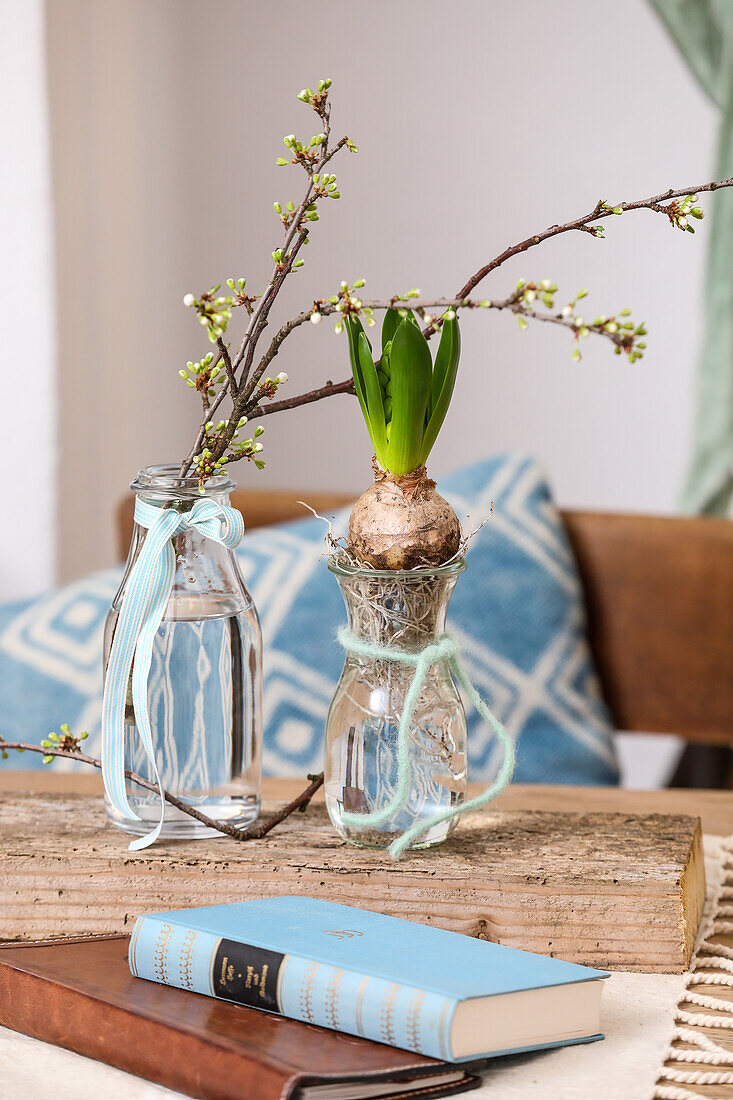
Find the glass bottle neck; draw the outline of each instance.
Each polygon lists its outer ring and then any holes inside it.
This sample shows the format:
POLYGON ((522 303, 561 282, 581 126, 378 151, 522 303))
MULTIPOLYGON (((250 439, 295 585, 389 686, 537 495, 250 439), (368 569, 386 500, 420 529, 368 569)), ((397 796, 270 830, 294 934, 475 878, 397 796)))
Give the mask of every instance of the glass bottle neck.
POLYGON ((342 575, 338 577, 347 612, 349 629, 360 639, 376 645, 412 651, 421 649, 435 640, 445 629, 448 604, 457 579, 457 574, 451 575, 426 573, 418 579, 404 573, 395 574, 394 580, 383 572, 372 575, 367 570, 347 577, 342 575))

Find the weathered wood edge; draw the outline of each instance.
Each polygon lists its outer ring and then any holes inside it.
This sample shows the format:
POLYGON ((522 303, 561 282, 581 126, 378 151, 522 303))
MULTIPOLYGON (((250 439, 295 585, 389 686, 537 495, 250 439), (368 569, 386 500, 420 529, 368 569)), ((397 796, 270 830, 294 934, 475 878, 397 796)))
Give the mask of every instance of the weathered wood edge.
MULTIPOLYGON (((374 866, 358 866, 358 857, 365 858, 365 852, 340 845, 324 826, 322 808, 314 813, 307 830, 301 829, 308 819, 299 817, 272 836, 273 844, 267 848, 257 841, 257 856, 262 850, 270 853, 276 864, 290 863, 285 885, 296 891, 318 893, 319 881, 327 870, 333 870, 332 886, 346 894, 338 899, 358 905, 361 894, 366 893, 366 905, 376 908, 381 904, 398 915, 421 919, 444 926, 448 923, 465 933, 542 951, 548 941, 553 948, 549 953, 567 954, 573 947, 573 936, 582 942, 588 942, 588 932, 598 935, 598 907, 604 904, 602 897, 608 894, 610 934, 603 937, 609 960, 594 951, 584 960, 596 965, 614 965, 624 968, 670 972, 686 970, 704 898, 704 876, 700 821, 685 815, 615 815, 627 820, 634 816, 659 819, 661 834, 673 821, 679 829, 689 824, 691 837, 687 851, 676 853, 674 865, 660 866, 657 880, 637 884, 624 894, 602 885, 597 878, 585 891, 576 874, 567 890, 542 892, 533 875, 509 884, 493 873, 473 883, 473 862, 464 859, 460 874, 456 876, 466 893, 459 921, 455 913, 456 897, 442 896, 441 876, 434 873, 439 866, 432 857, 429 878, 423 879, 426 861, 415 867, 391 864, 382 853, 366 853, 374 866), (322 845, 314 844, 309 867, 306 848, 303 874, 294 878, 292 842, 295 834, 302 830, 311 833, 322 845), (648 935, 639 940, 646 953, 647 965, 633 966, 635 905, 634 898, 648 902, 644 910, 648 935), (564 897, 577 899, 578 920, 569 920, 562 908, 573 901, 563 902, 564 897), (399 883, 403 875, 406 892, 401 903, 399 883), (590 919, 583 913, 586 904, 592 905, 590 919), (349 868, 351 856, 356 862, 349 868)), ((97 813, 90 808, 90 817, 80 816, 85 822, 84 843, 91 845, 83 874, 96 877, 93 859, 98 858, 100 872, 96 896, 97 904, 104 910, 102 881, 117 869, 109 863, 120 857, 118 882, 111 892, 113 898, 129 887, 133 897, 138 889, 143 911, 201 902, 200 898, 165 900, 163 904, 149 904, 155 899, 160 871, 166 860, 172 860, 167 876, 173 878, 167 892, 172 897, 188 883, 187 875, 220 862, 223 870, 221 880, 237 890, 236 844, 229 841, 217 841, 196 846, 202 857, 191 857, 185 844, 168 845, 142 853, 127 853, 124 839, 93 820, 99 814, 99 799, 81 799, 96 804, 97 813), (107 851, 101 851, 93 845, 96 838, 107 851), (110 836, 120 843, 113 848, 110 852, 110 836)), ((491 814, 468 819, 464 828, 464 843, 469 844, 472 834, 491 829, 491 814)), ((58 885, 63 886, 63 875, 70 873, 67 855, 50 851, 42 857, 61 872, 58 885)), ((535 816, 532 811, 504 811, 498 815, 506 830, 508 818, 535 816)), ((110 921, 97 920, 97 931, 119 931, 121 922, 110 921)), ((67 897, 58 912, 67 921, 75 903, 67 897)), ((23 811, 28 814, 31 801, 17 795, 4 802, 21 802, 23 811)), ((253 878, 262 885, 268 867, 249 867, 256 872, 253 878)), ((35 924, 33 938, 54 930, 53 926, 35 924)), ((18 897, 16 913, 19 918, 29 905, 18 897)), ((248 843, 245 863, 251 864, 254 848, 248 843)), ((0 869, 4 861, 10 872, 10 856, 0 856, 0 869)), ((452 881, 449 867, 444 865, 445 881, 452 881)), ((41 878, 48 877, 48 868, 38 867, 41 878)), ((79 896, 79 886, 75 882, 70 894, 79 896)), ((11 826, 8 822, 0 832, 9 835, 11 826)), ((23 860, 22 852, 17 852, 14 861, 23 860)), ((450 841, 442 853, 450 855, 450 841)), ((27 852, 27 836, 21 848, 27 852)), ((191 885, 196 889, 197 881, 192 878, 191 885)))

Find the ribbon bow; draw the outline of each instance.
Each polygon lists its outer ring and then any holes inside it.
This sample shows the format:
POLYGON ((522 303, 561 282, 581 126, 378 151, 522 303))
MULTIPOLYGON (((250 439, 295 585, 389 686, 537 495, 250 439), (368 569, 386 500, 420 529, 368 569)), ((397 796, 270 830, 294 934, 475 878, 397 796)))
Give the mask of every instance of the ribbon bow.
POLYGON ((127 688, 132 667, 132 691, 136 728, 151 764, 161 799, 160 821, 154 830, 130 843, 129 850, 139 850, 153 843, 160 835, 165 813, 165 799, 155 756, 147 704, 147 686, 154 640, 164 614, 174 580, 176 557, 172 542, 173 535, 190 528, 230 549, 240 544, 244 534, 244 521, 239 511, 207 499, 198 500, 188 512, 179 512, 171 508, 162 509, 137 497, 134 520, 148 530, 141 549, 129 573, 113 638, 106 674, 102 710, 102 773, 107 796, 118 813, 130 820, 141 820, 129 804, 125 787, 125 748, 124 719, 127 688))
POLYGON ((464 689, 476 709, 489 724, 503 749, 503 760, 494 781, 479 795, 453 806, 411 826, 391 843, 388 850, 396 861, 416 837, 438 824, 482 807, 504 790, 511 780, 515 764, 515 748, 512 738, 479 695, 459 661, 460 648, 457 639, 446 631, 437 641, 416 652, 381 646, 363 641, 343 626, 338 632, 338 640, 345 650, 364 657, 400 663, 414 668, 414 674, 404 700, 397 735, 398 776, 394 797, 382 809, 362 814, 342 812, 340 820, 353 828, 361 829, 380 826, 390 820, 407 802, 411 779, 411 767, 409 751, 409 733, 415 708, 430 668, 445 660, 456 679, 464 689))

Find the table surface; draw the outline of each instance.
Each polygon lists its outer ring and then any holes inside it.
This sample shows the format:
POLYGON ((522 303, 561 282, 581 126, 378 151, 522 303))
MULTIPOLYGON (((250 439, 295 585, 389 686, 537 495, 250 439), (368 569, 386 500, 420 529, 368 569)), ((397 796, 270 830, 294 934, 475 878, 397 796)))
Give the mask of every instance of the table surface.
MULTIPOLYGON (((682 813, 700 816, 704 833, 733 836, 733 791, 714 791, 687 789, 637 791, 610 787, 584 787, 513 784, 494 804, 505 809, 528 809, 577 812, 601 811, 627 813, 682 813)), ((91 772, 69 773, 54 772, 50 769, 39 771, 6 770, 0 769, 0 795, 5 791, 21 791, 79 793, 93 793, 102 791, 100 775, 91 772)), ((266 800, 287 800, 295 796, 306 784, 301 780, 267 779, 263 782, 263 795, 266 800)), ((717 1084, 703 1087, 692 1086, 700 1098, 733 1100, 733 1085, 717 1084)), ((477 786, 470 793, 479 793, 481 787, 477 786)), ((322 791, 315 797, 323 798, 322 791)))
MULTIPOLYGON (((514 784, 492 804, 503 809, 527 809, 576 812, 667 813, 688 814, 701 817, 703 832, 725 836, 733 834, 733 791, 716 791, 689 789, 630 790, 613 787, 590 787, 514 784)), ((101 778, 96 772, 63 773, 53 771, 51 767, 38 771, 4 770, 0 766, 0 791, 23 791, 77 793, 93 793, 102 791, 101 778)), ((291 799, 306 786, 304 780, 266 778, 263 782, 263 795, 266 801, 291 799)), ((469 785, 469 795, 478 794, 483 789, 481 785, 469 785)), ((322 799, 322 791, 315 797, 322 799)))

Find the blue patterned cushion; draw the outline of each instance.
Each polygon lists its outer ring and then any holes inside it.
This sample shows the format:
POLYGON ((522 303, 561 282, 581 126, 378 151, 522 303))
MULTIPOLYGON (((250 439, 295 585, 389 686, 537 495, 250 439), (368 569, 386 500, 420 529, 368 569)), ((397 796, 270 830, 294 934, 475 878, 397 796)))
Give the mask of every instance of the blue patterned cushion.
MULTIPOLYGON (((511 455, 489 459, 445 478, 439 487, 470 527, 495 511, 471 542, 466 573, 459 579, 449 609, 449 626, 461 639, 465 664, 473 681, 517 741, 517 781, 605 784, 618 780, 610 724, 587 647, 582 592, 567 539, 540 467, 530 458, 511 455)), ((261 617, 265 646, 264 712, 265 716, 264 770, 271 775, 299 775, 321 768, 324 718, 344 658, 334 636, 345 615, 340 592, 324 561, 324 524, 315 518, 249 532, 240 554, 243 570, 261 617)), ((0 607, 0 711, 5 738, 36 741, 64 721, 90 731, 89 751, 97 750, 101 697, 101 641, 105 613, 119 581, 120 570, 114 568, 32 601, 0 607)), ((495 746, 485 723, 469 710, 471 779, 490 777, 495 765, 495 746)), ((5 764, 26 767, 38 764, 40 757, 14 754, 5 764)), ((347 509, 336 517, 336 529, 346 529, 347 509)))

